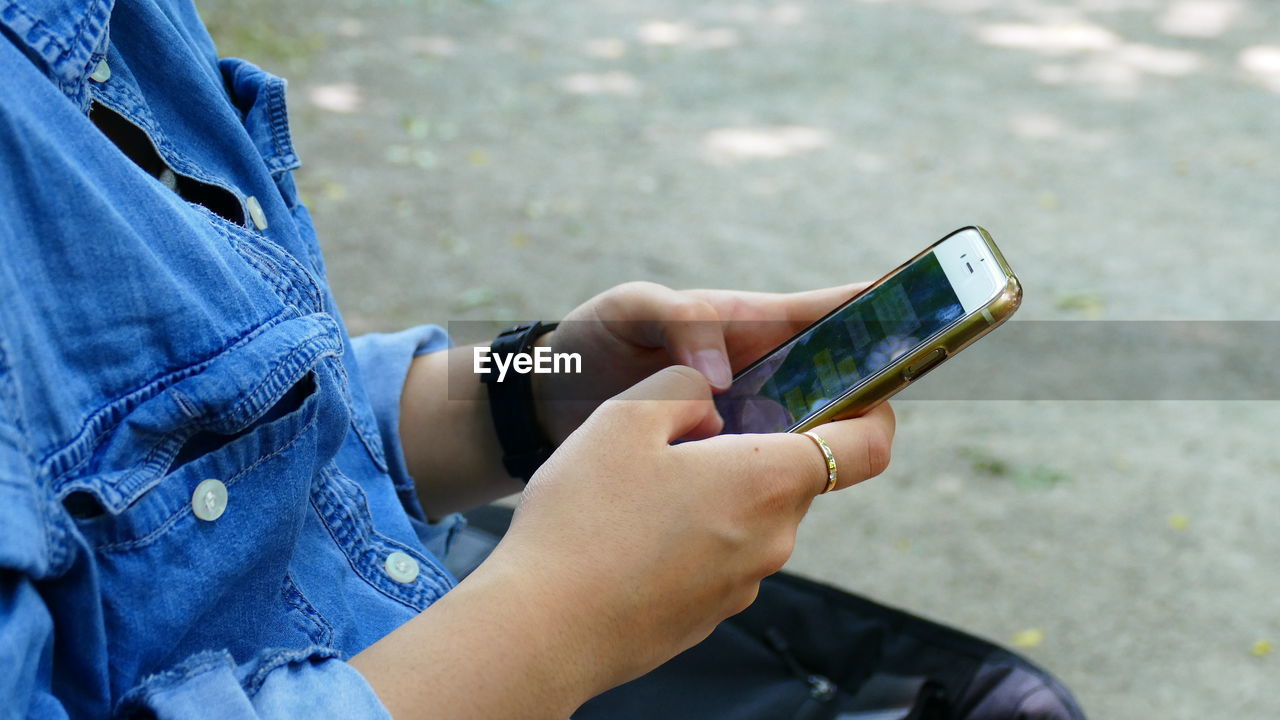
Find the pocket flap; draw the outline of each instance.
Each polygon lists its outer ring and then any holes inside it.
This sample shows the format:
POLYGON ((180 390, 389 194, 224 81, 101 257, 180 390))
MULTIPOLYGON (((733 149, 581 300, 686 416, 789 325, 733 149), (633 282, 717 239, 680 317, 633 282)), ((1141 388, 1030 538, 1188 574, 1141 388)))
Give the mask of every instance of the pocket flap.
POLYGON ((339 357, 343 351, 340 331, 331 316, 319 314, 293 319, 267 327, 203 363, 190 368, 191 373, 168 386, 129 412, 98 448, 82 470, 55 482, 55 492, 61 500, 79 490, 93 495, 107 511, 118 514, 161 480, 185 443, 196 433, 207 431, 230 435, 247 428, 272 408, 326 357, 339 357))

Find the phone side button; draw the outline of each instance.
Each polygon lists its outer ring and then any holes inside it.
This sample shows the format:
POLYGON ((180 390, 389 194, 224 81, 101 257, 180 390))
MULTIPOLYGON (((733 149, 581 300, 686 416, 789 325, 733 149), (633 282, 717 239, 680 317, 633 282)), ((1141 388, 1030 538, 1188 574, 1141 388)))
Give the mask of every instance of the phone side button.
POLYGON ((946 358, 947 354, 945 348, 937 348, 916 363, 907 366, 902 373, 904 380, 908 381, 912 381, 920 377, 936 366, 946 358))

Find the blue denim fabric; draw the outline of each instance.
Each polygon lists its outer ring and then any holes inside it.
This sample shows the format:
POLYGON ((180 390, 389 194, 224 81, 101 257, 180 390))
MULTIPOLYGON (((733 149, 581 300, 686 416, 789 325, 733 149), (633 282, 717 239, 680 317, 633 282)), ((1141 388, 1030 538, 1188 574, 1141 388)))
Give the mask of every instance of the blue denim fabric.
POLYGON ((441 597, 455 582, 439 562, 453 524, 428 525, 416 500, 396 435, 399 393, 412 355, 446 346, 443 331, 428 327, 351 343, 335 306, 311 224, 290 176, 298 164, 286 121, 283 81, 240 59, 219 59, 190 2, 179 0, 0 0, 0 542, 0 718, 155 715, 162 718, 386 717, 364 678, 343 662, 441 597), (109 108, 145 132, 165 164, 180 177, 228 192, 242 211, 227 218, 182 197, 130 159, 87 118, 93 103, 109 108), (210 477, 226 485, 225 513, 210 522, 192 513, 193 490, 210 477), (397 582, 384 565, 396 550, 416 559, 421 572, 411 582, 397 582), (248 212, 250 196, 260 204, 268 222, 260 231, 248 212), (104 57, 111 73, 105 82, 89 78, 104 57))

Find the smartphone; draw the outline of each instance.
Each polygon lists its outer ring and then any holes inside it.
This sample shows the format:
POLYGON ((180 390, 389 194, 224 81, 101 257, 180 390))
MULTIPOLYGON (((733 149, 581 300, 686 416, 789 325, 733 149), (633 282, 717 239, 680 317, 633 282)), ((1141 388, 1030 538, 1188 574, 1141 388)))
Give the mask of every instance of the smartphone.
POLYGON ((829 421, 861 415, 901 390, 1008 319, 1021 303, 1022 288, 988 231, 973 225, 947 235, 737 374, 728 390, 714 398, 725 425, 724 433, 803 432, 829 421))

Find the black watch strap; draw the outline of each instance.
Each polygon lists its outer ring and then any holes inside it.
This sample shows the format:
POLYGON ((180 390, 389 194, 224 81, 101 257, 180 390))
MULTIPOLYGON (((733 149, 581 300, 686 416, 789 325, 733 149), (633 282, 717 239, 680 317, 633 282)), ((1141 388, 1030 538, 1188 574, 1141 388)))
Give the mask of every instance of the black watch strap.
POLYGON ((504 467, 511 476, 526 482, 549 457, 555 449, 538 421, 533 397, 531 374, 508 371, 501 382, 493 357, 529 352, 538 338, 554 329, 558 323, 529 322, 516 325, 501 332, 490 345, 489 370, 481 376, 481 381, 487 385, 490 410, 499 443, 502 449, 504 467))

